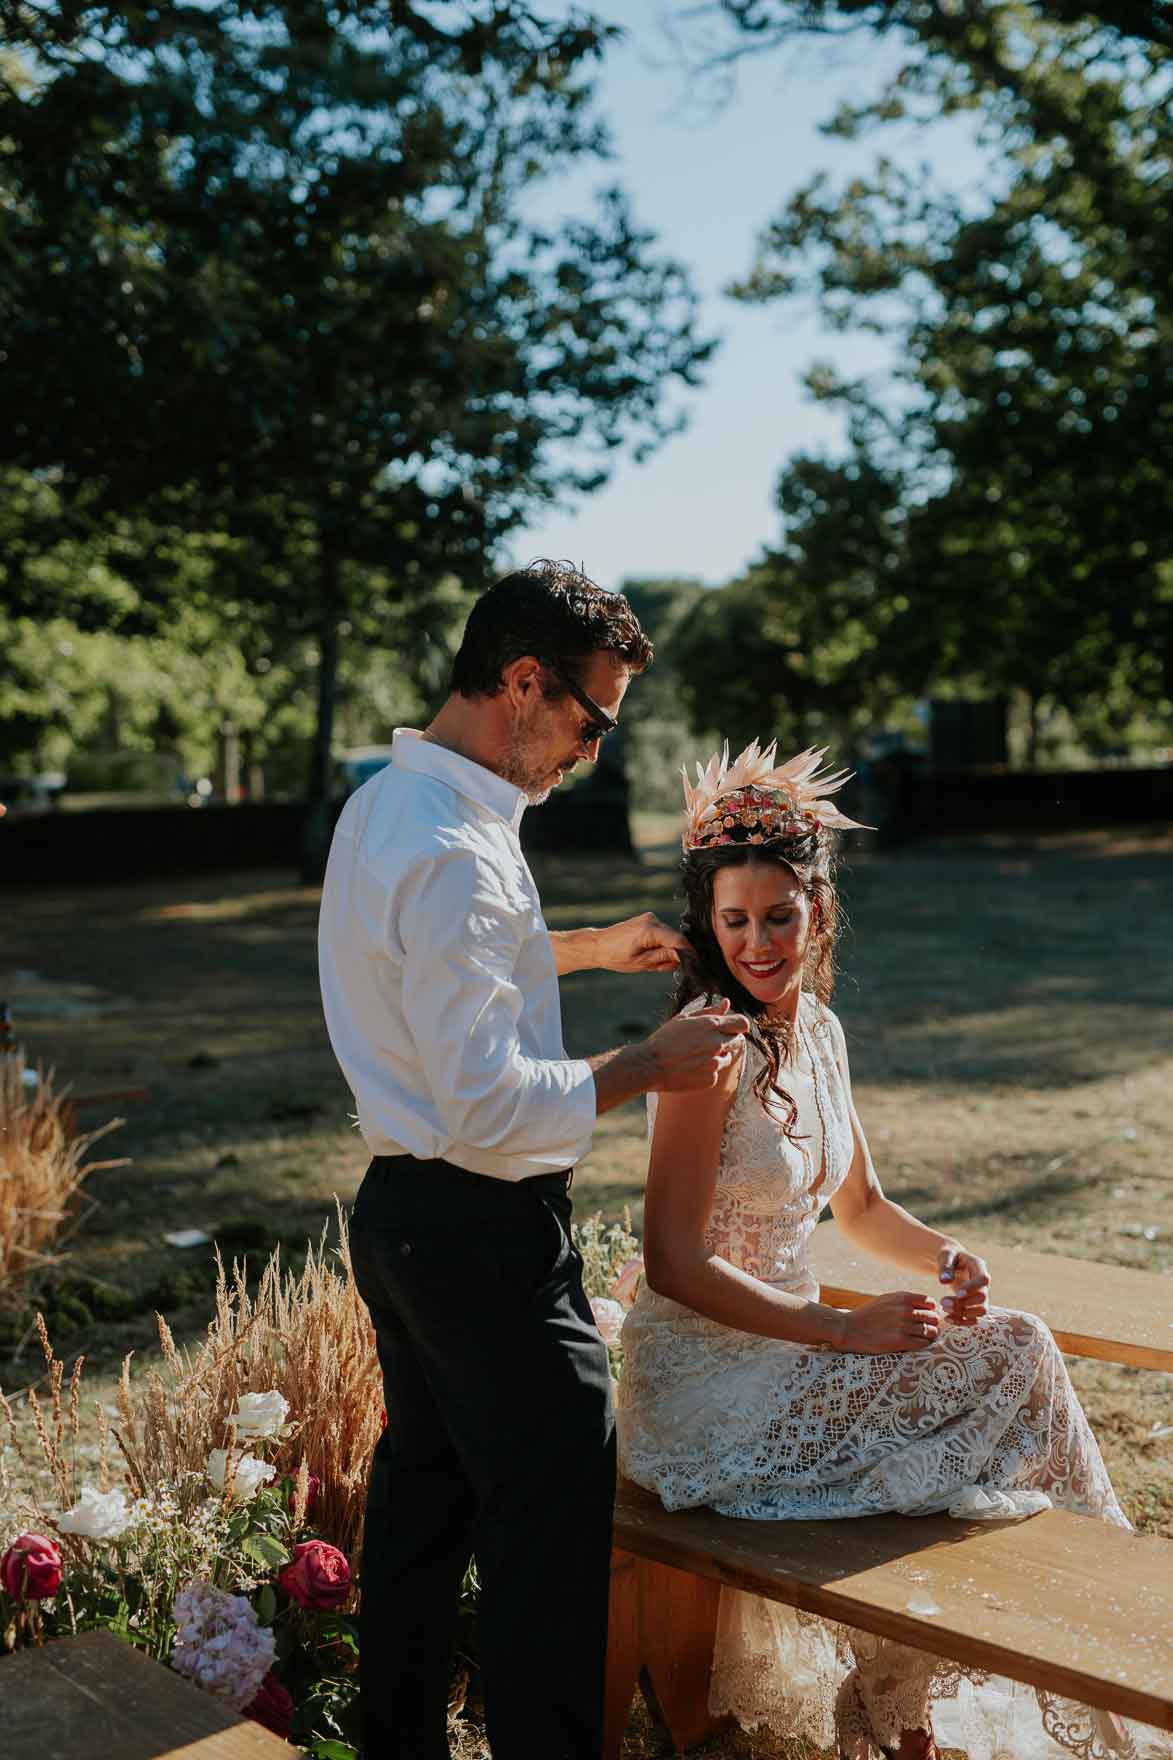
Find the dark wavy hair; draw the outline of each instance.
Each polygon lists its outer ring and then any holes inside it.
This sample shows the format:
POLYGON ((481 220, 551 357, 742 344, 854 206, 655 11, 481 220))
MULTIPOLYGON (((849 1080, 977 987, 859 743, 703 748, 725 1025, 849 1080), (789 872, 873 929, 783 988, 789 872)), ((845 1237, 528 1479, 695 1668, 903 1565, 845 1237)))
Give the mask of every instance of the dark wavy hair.
POLYGON ((452 670, 450 689, 465 697, 492 696, 501 692, 505 667, 523 656, 534 656, 552 671, 543 693, 551 699, 567 694, 558 673, 582 686, 585 667, 593 655, 604 650, 634 673, 641 673, 653 659, 653 647, 627 600, 620 594, 605 591, 569 563, 540 560, 495 582, 473 605, 452 670))
POLYGON ((679 926, 689 943, 689 951, 682 953, 671 1000, 671 1013, 677 1014, 691 1001, 701 996, 708 1002, 727 995, 734 1010, 749 1015, 753 1024, 748 1038, 762 1055, 763 1065, 753 1081, 753 1091, 766 1110, 775 1095, 787 1106, 786 1135, 796 1141, 797 1104, 779 1081, 782 1069, 794 1053, 790 1028, 767 1020, 766 1005, 751 995, 725 961, 712 925, 715 876, 721 869, 736 866, 784 864, 795 874, 808 900, 812 916, 803 975, 803 990, 813 993, 820 1003, 829 1006, 834 986, 836 945, 842 916, 834 880, 836 850, 834 834, 821 827, 800 835, 771 838, 757 845, 748 841, 749 833, 738 826, 731 834, 739 841, 687 853, 682 862, 685 908, 679 926))

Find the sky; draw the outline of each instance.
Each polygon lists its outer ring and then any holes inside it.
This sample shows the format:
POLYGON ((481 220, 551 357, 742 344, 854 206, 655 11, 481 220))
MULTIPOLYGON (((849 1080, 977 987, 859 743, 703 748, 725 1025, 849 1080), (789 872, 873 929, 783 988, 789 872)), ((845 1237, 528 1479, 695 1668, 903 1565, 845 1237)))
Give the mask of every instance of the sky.
POLYGON ((726 101, 693 88, 661 25, 665 0, 595 0, 594 12, 625 27, 627 40, 606 59, 597 82, 600 106, 615 139, 617 160, 549 187, 542 200, 543 219, 577 211, 591 190, 619 180, 630 194, 638 222, 655 230, 664 249, 688 264, 702 300, 699 330, 723 338, 699 391, 688 396, 689 426, 639 465, 625 452, 606 487, 565 511, 550 509, 513 540, 507 559, 519 564, 538 556, 568 557, 607 588, 631 576, 690 576, 716 585, 732 578, 781 535, 773 499, 785 456, 800 450, 835 450, 843 435, 840 416, 811 402, 800 380, 813 358, 833 359, 845 372, 882 371, 889 356, 882 340, 824 331, 810 301, 794 299, 760 308, 736 304, 723 290, 750 268, 758 232, 793 192, 821 168, 838 178, 869 166, 880 149, 899 161, 919 164, 931 153, 936 178, 960 188, 972 185, 983 163, 963 122, 922 130, 888 127, 880 140, 843 144, 817 132, 842 101, 869 95, 898 64, 896 52, 865 32, 833 46, 809 43, 744 59, 726 101))

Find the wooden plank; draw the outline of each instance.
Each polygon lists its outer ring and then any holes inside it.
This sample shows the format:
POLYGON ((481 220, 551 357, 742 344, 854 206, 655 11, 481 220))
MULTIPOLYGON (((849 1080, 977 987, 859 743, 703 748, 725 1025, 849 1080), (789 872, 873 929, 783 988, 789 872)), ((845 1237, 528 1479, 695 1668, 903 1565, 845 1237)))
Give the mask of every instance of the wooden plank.
POLYGON ((729 1519, 704 1509, 667 1513, 655 1496, 624 1482, 617 1497, 615 1541, 624 1550, 1109 1710, 1173 1731, 1173 1542, 1136 1535, 1086 1517, 1052 1509, 1021 1523, 969 1523, 944 1517, 875 1517, 850 1520, 761 1522, 729 1519))
POLYGON ((641 1666, 639 1619, 638 1574, 641 1561, 617 1549, 612 1553, 608 1619, 608 1640, 606 1668, 603 1760, 620 1760, 633 1697, 641 1666))
POLYGON ((708 1710, 708 1693, 713 1660, 720 1595, 720 1584, 643 1559, 639 1561, 639 1626, 642 1661, 646 1668, 651 1698, 678 1754, 685 1752, 707 1740, 726 1720, 714 1717, 708 1710))
POLYGON ((21 1650, 0 1659, 4 1751, 13 1755, 50 1757, 54 1760, 248 1760, 290 1760, 290 1745, 103 1629, 56 1640, 40 1648, 21 1650))
MULTIPOLYGON (((991 1273, 991 1296, 996 1305, 1032 1312, 1046 1321, 1062 1351, 1105 1361, 1173 1371, 1173 1278, 1144 1271, 975 1241, 971 1248, 985 1257, 991 1273)), ((824 1222, 815 1230, 811 1258, 824 1300, 832 1305, 855 1308, 871 1297, 901 1288, 925 1288, 927 1293, 944 1294, 947 1288, 878 1260, 847 1242, 833 1222, 824 1222)))

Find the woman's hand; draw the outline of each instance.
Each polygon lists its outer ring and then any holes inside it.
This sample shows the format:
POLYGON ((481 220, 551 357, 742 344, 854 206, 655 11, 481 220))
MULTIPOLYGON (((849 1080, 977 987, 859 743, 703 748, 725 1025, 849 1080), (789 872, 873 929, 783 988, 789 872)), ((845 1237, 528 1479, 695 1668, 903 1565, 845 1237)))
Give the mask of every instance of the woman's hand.
POLYGON ((847 1352, 874 1354, 909 1351, 922 1348, 937 1338, 942 1318, 931 1296, 907 1292, 896 1292, 872 1299, 861 1306, 844 1314, 839 1348, 847 1352))
POLYGON ((989 1272, 984 1260, 955 1244, 942 1247, 938 1262, 939 1281, 951 1291, 940 1299, 945 1319, 953 1324, 973 1324, 988 1313, 989 1272))

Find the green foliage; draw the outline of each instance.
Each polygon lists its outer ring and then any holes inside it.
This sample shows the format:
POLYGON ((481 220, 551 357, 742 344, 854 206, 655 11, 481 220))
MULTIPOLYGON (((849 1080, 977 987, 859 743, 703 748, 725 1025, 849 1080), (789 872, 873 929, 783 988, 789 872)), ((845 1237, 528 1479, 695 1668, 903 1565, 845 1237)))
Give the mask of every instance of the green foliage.
POLYGON ((680 807, 680 768, 694 757, 709 733, 709 723, 703 719, 703 710, 686 701, 678 657, 679 634, 695 608, 707 595, 703 584, 690 578, 627 579, 621 588, 656 646, 655 664, 631 682, 623 706, 622 754, 634 805, 640 809, 673 812, 680 807), (690 711, 702 716, 699 722, 692 721, 690 711))
MULTIPOLYGON (((295 0, 211 0, 197 7, 5 6, 6 24, 26 77, 0 84, 1 329, 6 337, 0 464, 55 474, 79 522, 144 521, 152 530, 214 533, 230 550, 208 590, 270 639, 313 636, 319 651, 312 793, 327 792, 341 626, 363 639, 387 602, 418 615, 411 639, 425 643, 437 620, 436 589, 447 578, 481 584, 493 544, 543 499, 597 487, 623 441, 643 451, 679 423, 671 386, 691 384, 710 347, 694 334, 694 299, 682 269, 657 255, 615 189, 555 235, 523 219, 527 190, 575 161, 605 153, 607 141, 591 110, 590 72, 611 34, 581 14, 547 20, 526 6, 428 9, 295 0)), ((154 568, 135 580, 142 600, 170 608, 176 583, 154 568)))
MULTIPOLYGON (((823 4, 728 3, 720 10, 758 47, 813 28, 891 30, 906 47, 905 65, 876 100, 843 110, 832 125, 841 136, 972 111, 993 159, 983 200, 935 189, 929 168, 904 173, 885 160, 838 192, 816 177, 768 228, 739 296, 758 302, 811 291, 832 325, 871 327, 897 339, 899 367, 883 393, 816 366, 810 389, 848 414, 851 444, 843 462, 792 459, 779 489, 787 544, 763 588, 770 603, 795 609, 803 668, 819 671, 822 628, 838 622, 881 706, 894 692, 970 687, 1063 707, 1093 747, 1116 743, 1140 714, 1167 722, 1173 713, 1173 603, 1170 593, 1172 489, 1162 461, 1173 454, 1173 304, 1173 39, 1159 7, 1028 6, 1004 0, 977 8, 830 0, 823 4)), ((845 682, 853 660, 845 650, 834 673, 845 682)))

